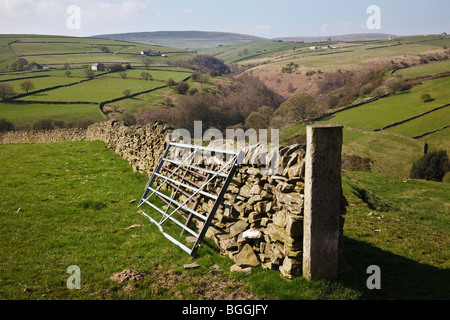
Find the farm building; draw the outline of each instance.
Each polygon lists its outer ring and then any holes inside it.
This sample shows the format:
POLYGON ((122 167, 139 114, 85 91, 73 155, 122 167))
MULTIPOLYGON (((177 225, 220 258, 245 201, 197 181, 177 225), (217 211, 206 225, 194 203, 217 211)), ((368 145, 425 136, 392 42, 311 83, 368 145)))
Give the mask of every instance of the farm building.
POLYGON ((105 71, 105 65, 102 63, 94 63, 91 68, 94 71, 105 71))

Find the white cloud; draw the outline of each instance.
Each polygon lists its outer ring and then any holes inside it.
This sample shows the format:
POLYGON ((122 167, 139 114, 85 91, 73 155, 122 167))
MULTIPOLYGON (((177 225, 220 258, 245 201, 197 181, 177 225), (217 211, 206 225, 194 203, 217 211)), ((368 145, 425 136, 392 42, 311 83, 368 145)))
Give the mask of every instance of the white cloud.
POLYGON ((187 8, 182 11, 186 12, 184 13, 191 14, 195 12, 193 9, 187 8))
POLYGON ((323 24, 321 28, 321 31, 326 31, 324 30, 328 29, 328 25, 327 24, 323 24))

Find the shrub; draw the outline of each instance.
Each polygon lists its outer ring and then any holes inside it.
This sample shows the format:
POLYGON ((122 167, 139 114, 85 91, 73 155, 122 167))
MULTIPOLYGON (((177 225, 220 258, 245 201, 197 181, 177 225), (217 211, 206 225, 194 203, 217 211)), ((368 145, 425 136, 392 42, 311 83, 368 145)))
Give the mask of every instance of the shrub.
POLYGON ((48 118, 45 118, 38 120, 35 122, 34 121, 33 128, 35 130, 53 130, 55 127, 52 119, 48 118))
POLYGON ((390 79, 389 79, 385 82, 385 86, 389 89, 391 93, 402 92, 408 90, 410 90, 412 86, 405 78, 401 77, 394 77, 390 79))
POLYGON ((432 101, 432 98, 430 94, 426 93, 421 95, 421 99, 423 102, 427 102, 432 101))
POLYGON ((385 96, 389 94, 389 89, 385 86, 383 85, 376 88, 373 93, 375 97, 381 97, 385 96))
POLYGON ((413 165, 410 172, 410 177, 414 179, 420 179, 436 181, 442 181, 445 175, 449 170, 449 159, 446 150, 437 150, 429 153, 423 156, 416 162, 413 165))
POLYGON ((171 87, 177 84, 176 83, 171 77, 170 79, 169 79, 166 81, 166 85, 169 87, 171 87))
POLYGON ((126 111, 122 118, 122 120, 125 124, 127 126, 135 125, 136 123, 136 118, 131 114, 127 112, 126 111))
POLYGON ((183 95, 186 94, 190 87, 188 83, 184 81, 180 81, 175 87, 175 91, 178 93, 183 95))
POLYGON ((128 96, 127 97, 131 95, 131 93, 132 93, 130 89, 127 89, 123 90, 123 92, 124 96, 128 96))
POLYGON ((0 132, 3 132, 10 131, 14 130, 14 124, 8 121, 4 118, 0 118, 0 132))
POLYGON ((152 77, 150 73, 143 71, 144 72, 140 72, 142 73, 140 74, 143 79, 146 80, 152 79, 152 77))
POLYGON ((444 176, 442 180, 442 182, 446 183, 450 183, 450 171, 448 172, 444 175, 444 176))
POLYGON ((111 72, 120 71, 124 70, 123 66, 119 63, 114 63, 116 64, 107 65, 106 68, 108 70, 111 72))

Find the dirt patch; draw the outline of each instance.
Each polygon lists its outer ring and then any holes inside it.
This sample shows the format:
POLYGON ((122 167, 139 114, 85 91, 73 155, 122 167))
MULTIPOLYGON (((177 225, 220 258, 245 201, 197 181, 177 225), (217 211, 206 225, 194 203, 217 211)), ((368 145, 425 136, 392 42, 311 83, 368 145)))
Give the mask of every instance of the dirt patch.
POLYGON ((183 282, 188 286, 187 292, 185 293, 179 291, 175 292, 175 299, 183 299, 185 298, 205 300, 259 300, 256 296, 244 289, 245 283, 241 281, 227 279, 224 275, 216 274, 218 271, 213 269, 208 275, 190 275, 189 272, 185 272, 178 274, 171 269, 165 271, 162 267, 153 272, 152 276, 159 281, 152 286, 170 287, 174 287, 176 283, 183 282))
POLYGON ((119 283, 122 283, 126 281, 135 280, 139 280, 143 279, 145 275, 134 270, 127 269, 121 272, 115 273, 110 277, 110 279, 119 283))
POLYGON ((190 271, 180 272, 160 266, 150 273, 145 274, 129 269, 114 274, 109 278, 116 282, 123 284, 122 290, 129 295, 131 295, 142 288, 141 280, 149 283, 148 291, 150 292, 149 299, 166 299, 213 300, 259 300, 259 298, 245 289, 245 283, 237 280, 232 280, 220 274, 217 266, 213 266, 210 272, 206 275, 193 275, 190 271), (178 291, 179 286, 183 288, 178 291))

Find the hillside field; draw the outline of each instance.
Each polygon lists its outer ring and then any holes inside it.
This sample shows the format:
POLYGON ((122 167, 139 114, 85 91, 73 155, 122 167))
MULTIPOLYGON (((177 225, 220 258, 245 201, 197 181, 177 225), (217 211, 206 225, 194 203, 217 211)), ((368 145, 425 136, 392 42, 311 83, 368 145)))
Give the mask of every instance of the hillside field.
POLYGON ((449 299, 448 282, 442 280, 448 278, 449 256, 449 221, 447 196, 450 186, 426 181, 397 179, 371 173, 343 172, 343 189, 349 203, 345 227, 345 257, 351 269, 339 276, 337 281, 307 281, 301 277, 288 281, 281 278, 278 272, 265 270, 260 266, 254 269, 250 275, 230 273, 231 260, 219 254, 212 241, 206 240, 196 261, 201 266, 195 270, 184 270, 183 265, 192 262, 190 257, 171 243, 140 213, 132 200, 141 197, 148 177, 134 172, 125 160, 106 148, 104 142, 67 142, 50 144, 22 144, 0 145, 0 202, 0 243, 2 250, 0 257, 0 299, 51 300, 71 299, 75 300, 146 299, 156 300, 187 299, 268 299, 272 300, 399 299, 449 299), (382 269, 382 289, 375 292, 366 288, 366 267, 375 263, 382 269), (81 290, 68 290, 66 286, 68 275, 66 270, 69 265, 78 265, 82 270, 81 290), (131 283, 116 283, 109 278, 113 275, 126 269, 137 270, 144 277, 131 283))
MULTIPOLYGON (((307 125, 322 122, 343 125, 343 160, 355 156, 368 159, 371 167, 365 172, 345 167, 342 172, 343 191, 348 203, 344 229, 344 256, 350 268, 335 281, 306 281, 302 276, 286 282, 277 272, 257 267, 248 275, 229 272, 232 260, 219 254, 213 242, 206 240, 196 260, 200 268, 186 271, 182 266, 193 261, 169 242, 138 211, 135 200, 141 196, 148 177, 134 172, 129 165, 102 142, 69 142, 49 144, 0 144, 0 265, 0 299, 26 300, 104 300, 149 299, 156 300, 259 299, 282 300, 449 299, 450 230, 449 205, 450 184, 409 179, 411 165, 424 154, 424 142, 429 150, 445 149, 450 155, 450 76, 433 76, 450 70, 450 59, 420 63, 420 58, 438 52, 443 55, 450 45, 450 38, 433 35, 396 38, 392 40, 321 42, 312 45, 336 47, 325 50, 310 50, 311 43, 264 40, 229 44, 198 50, 224 60, 237 70, 260 78, 269 88, 288 97, 296 90, 314 90, 324 73, 350 70, 358 73, 370 66, 393 66, 405 62, 410 67, 386 73, 386 78, 401 75, 412 81, 419 76, 420 83, 405 91, 385 96, 374 101, 340 111, 317 120, 280 127, 281 145, 302 141, 307 125), (382 290, 368 291, 366 267, 374 264, 380 265, 382 272, 382 290), (80 265, 83 274, 81 290, 67 290, 68 265, 80 265), (130 284, 112 282, 110 276, 126 269, 136 269, 145 276, 130 284), (299 64, 291 74, 281 72, 288 63, 299 64), (424 102, 423 94, 429 94, 432 98, 424 102), (317 71, 315 75, 305 75, 310 70, 317 71)), ((0 84, 10 84, 16 96, 0 103, 0 117, 14 124, 15 130, 31 129, 37 120, 47 118, 60 121, 66 126, 105 121, 98 108, 101 102, 119 99, 104 106, 112 119, 123 119, 127 113, 137 116, 141 109, 171 111, 180 95, 166 82, 187 80, 190 86, 214 94, 218 89, 213 80, 207 83, 194 82, 191 77, 193 70, 168 66, 165 62, 192 59, 194 52, 137 43, 91 38, 27 35, 0 35, 0 84), (121 72, 95 72, 92 79, 87 78, 85 68, 96 62, 128 64, 132 67, 121 72), (8 71, 9 65, 20 57, 53 69, 33 71, 8 71), (145 67, 139 51, 150 49, 168 55, 151 57, 150 65, 145 67), (19 85, 29 79, 35 86, 27 95, 19 85), (145 70, 152 78, 144 81, 140 74, 145 70), (67 62, 71 71, 70 77, 64 73, 67 62)), ((359 96, 353 103, 363 101, 371 96, 359 96)), ((234 81, 221 76, 220 81, 234 81)))

